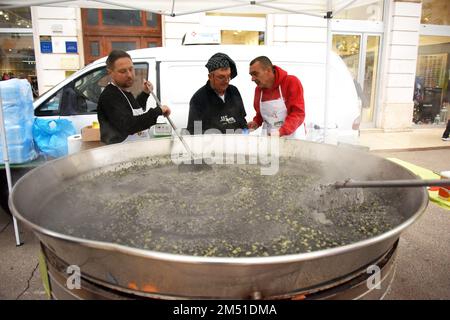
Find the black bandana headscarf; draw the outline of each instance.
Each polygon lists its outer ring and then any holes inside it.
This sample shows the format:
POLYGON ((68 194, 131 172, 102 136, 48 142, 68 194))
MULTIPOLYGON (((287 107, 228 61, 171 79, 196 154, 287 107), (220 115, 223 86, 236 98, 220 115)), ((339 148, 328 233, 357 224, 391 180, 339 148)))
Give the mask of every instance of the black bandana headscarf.
POLYGON ((227 55, 223 53, 216 53, 210 58, 205 66, 208 70, 208 72, 211 72, 218 69, 223 68, 230 68, 231 70, 231 79, 232 79, 237 76, 237 70, 235 62, 227 55))

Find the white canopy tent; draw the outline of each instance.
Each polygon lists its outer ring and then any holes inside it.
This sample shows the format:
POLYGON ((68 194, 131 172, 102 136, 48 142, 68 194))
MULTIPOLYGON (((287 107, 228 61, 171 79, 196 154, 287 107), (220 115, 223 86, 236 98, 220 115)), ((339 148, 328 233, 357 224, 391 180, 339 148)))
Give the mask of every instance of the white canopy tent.
POLYGON ((353 7, 363 6, 378 1, 370 0, 255 0, 251 1, 247 0, 151 0, 130 0, 126 1, 120 0, 0 0, 0 8, 8 9, 27 6, 51 6, 93 8, 142 10, 168 16, 177 16, 195 13, 204 12, 237 13, 245 14, 254 13, 262 14, 281 13, 287 13, 304 14, 321 17, 326 16, 328 11, 335 15, 343 10, 353 7))
MULTIPOLYGON (((38 6, 61 7, 96 8, 105 9, 119 9, 140 10, 172 17, 205 12, 252 14, 301 14, 323 18, 327 20, 327 37, 326 66, 324 110, 324 136, 327 137, 328 118, 327 114, 329 94, 329 64, 331 45, 331 20, 333 16, 344 10, 370 4, 379 1, 375 0, 252 0, 170 0, 112 0, 0 0, 0 9, 12 9, 22 7, 38 6)), ((10 171, 5 138, 2 140, 5 168, 7 172, 9 189, 11 192, 10 171)), ((0 100, 0 134, 5 137, 1 99, 0 100)), ((15 233, 17 246, 20 242, 16 222, 14 218, 15 233)))

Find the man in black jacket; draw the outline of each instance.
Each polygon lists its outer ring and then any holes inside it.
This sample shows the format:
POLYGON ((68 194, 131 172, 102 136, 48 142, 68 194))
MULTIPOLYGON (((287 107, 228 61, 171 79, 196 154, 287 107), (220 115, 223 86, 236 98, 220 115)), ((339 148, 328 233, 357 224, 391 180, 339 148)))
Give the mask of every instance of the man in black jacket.
POLYGON ((238 89, 234 86, 229 84, 229 81, 237 76, 237 70, 234 61, 225 54, 221 53, 217 53, 211 57, 206 65, 209 73, 207 83, 196 92, 191 98, 187 128, 190 134, 201 134, 210 129, 216 129, 225 134, 229 130, 235 131, 239 129, 247 129, 246 114, 242 99, 238 89))
POLYGON ((150 93, 153 89, 152 84, 144 79, 143 90, 136 99, 130 91, 129 91, 135 80, 135 74, 132 60, 128 53, 120 50, 113 50, 109 55, 106 62, 108 72, 111 77, 111 81, 105 88, 99 97, 98 106, 98 118, 100 125, 101 141, 107 144, 119 143, 131 138, 131 136, 138 136, 140 132, 147 129, 156 123, 158 116, 162 115, 166 116, 170 114, 170 109, 166 106, 158 107, 146 110, 146 103, 150 93))

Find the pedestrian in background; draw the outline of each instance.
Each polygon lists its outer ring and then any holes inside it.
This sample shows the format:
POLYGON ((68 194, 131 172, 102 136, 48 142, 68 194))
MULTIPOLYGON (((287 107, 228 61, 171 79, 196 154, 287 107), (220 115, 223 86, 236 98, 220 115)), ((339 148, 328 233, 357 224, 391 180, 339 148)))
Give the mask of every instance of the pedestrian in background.
POLYGON ((445 141, 450 141, 450 136, 449 138, 450 132, 450 119, 448 119, 447 123, 446 128, 442 136, 442 140, 445 141))

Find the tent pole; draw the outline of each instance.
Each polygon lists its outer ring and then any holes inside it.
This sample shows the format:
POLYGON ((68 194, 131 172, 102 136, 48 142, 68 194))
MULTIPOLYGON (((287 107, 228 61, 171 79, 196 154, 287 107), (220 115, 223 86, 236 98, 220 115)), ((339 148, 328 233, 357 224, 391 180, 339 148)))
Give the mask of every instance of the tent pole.
MULTIPOLYGON (((2 147, 3 158, 4 162, 7 179, 8 189, 8 195, 10 195, 12 190, 12 184, 11 173, 9 163, 9 159, 7 143, 6 133, 4 121, 3 110, 3 104, 1 96, 1 87, 0 90, 0 131, 2 147)), ((21 245, 18 227, 17 222, 14 216, 12 216, 13 220, 14 230, 16 242, 16 247, 21 245)))
POLYGON ((175 0, 172 0, 171 17, 172 16, 176 15, 175 14, 174 12, 175 8, 175 0))
POLYGON ((330 65, 332 36, 331 31, 331 21, 333 12, 332 11, 332 7, 331 0, 328 0, 327 5, 327 15, 323 17, 327 20, 327 39, 326 50, 325 79, 325 86, 324 119, 324 141, 325 143, 327 138, 328 122, 328 112, 329 102, 330 86, 329 82, 330 74, 330 65))

